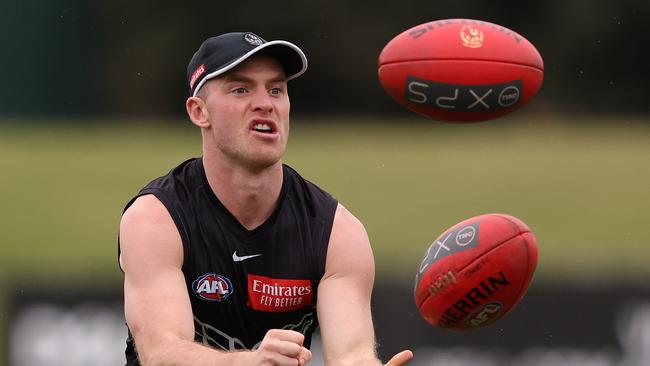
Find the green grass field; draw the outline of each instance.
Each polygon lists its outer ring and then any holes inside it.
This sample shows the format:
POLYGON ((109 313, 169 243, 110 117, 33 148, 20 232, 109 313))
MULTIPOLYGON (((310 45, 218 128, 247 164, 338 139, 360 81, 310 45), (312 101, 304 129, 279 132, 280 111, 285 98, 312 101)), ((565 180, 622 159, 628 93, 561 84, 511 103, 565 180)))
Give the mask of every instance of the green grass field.
MULTIPOLYGON (((509 119, 469 125, 450 125, 423 120, 391 121, 302 120, 295 117, 286 162, 299 170, 304 176, 328 190, 365 223, 373 244, 380 276, 410 281, 427 246, 446 228, 463 219, 486 212, 504 212, 520 217, 533 229, 539 240, 540 258, 537 281, 605 281, 627 279, 642 281, 650 278, 650 246, 646 243, 650 233, 650 124, 645 121, 531 120, 509 119)), ((24 122, 0 127, 0 201, 2 205, 2 254, 0 258, 0 277, 7 283, 26 278, 53 283, 76 281, 118 285, 121 278, 115 259, 117 226, 123 205, 142 186, 188 157, 200 154, 199 132, 182 120, 174 124, 93 122, 90 126, 50 123, 30 127, 24 122)))
MULTIPOLYGON (((535 282, 565 282, 606 287, 628 281, 644 285, 650 277, 650 224, 650 121, 624 119, 596 120, 531 119, 518 117, 470 125, 451 125, 419 119, 408 120, 358 121, 335 119, 306 121, 295 117, 286 162, 335 196, 365 223, 373 245, 378 269, 378 287, 385 281, 400 281, 410 285, 425 249, 444 229, 465 218, 492 211, 512 214, 526 221, 538 237, 540 256, 535 282)), ((6 321, 6 297, 19 290, 18 284, 60 287, 78 285, 117 288, 122 284, 116 260, 116 234, 122 206, 145 184, 187 158, 201 154, 199 132, 181 119, 173 123, 91 121, 89 125, 48 121, 35 124, 25 121, 0 124, 0 197, 2 203, 0 273, 0 325, 6 321)), ((0 332, 0 356, 3 347, 0 332)))

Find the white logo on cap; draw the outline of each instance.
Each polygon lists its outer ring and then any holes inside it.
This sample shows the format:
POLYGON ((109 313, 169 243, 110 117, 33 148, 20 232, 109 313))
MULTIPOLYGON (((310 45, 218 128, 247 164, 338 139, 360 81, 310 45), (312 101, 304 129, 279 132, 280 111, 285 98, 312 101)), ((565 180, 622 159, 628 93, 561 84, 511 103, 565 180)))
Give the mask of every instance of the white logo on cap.
POLYGON ((250 33, 246 33, 244 36, 244 40, 250 44, 254 46, 258 46, 264 43, 264 40, 260 38, 260 37, 254 34, 250 33))

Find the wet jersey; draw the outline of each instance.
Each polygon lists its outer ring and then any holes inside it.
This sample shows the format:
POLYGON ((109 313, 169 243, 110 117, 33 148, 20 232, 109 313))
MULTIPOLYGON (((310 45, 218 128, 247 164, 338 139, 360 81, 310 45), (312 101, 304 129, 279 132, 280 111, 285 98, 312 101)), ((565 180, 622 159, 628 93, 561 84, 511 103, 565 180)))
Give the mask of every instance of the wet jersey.
MULTIPOLYGON (((139 196, 153 194, 161 201, 170 213, 182 240, 184 256, 183 271, 194 317, 195 341, 223 350, 255 349, 269 329, 291 329, 305 334, 305 345, 309 347, 312 333, 317 325, 316 309, 317 287, 324 273, 327 249, 337 203, 330 195, 305 179, 288 166, 283 165, 283 182, 277 206, 269 218, 261 226, 247 231, 222 204, 209 186, 201 159, 196 157, 183 163, 165 175, 149 183, 127 206, 139 196)), ((128 364, 138 365, 137 356, 130 332, 126 352, 128 364)))

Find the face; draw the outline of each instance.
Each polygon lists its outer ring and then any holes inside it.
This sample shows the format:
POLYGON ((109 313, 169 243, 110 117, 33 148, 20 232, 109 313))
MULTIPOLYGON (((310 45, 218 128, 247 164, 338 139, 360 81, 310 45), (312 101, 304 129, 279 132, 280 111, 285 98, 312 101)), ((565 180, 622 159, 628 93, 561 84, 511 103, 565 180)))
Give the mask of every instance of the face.
POLYGON ((262 169, 281 162, 281 158, 286 148, 289 132, 289 116, 290 106, 285 73, 280 63, 270 56, 259 55, 252 57, 222 76, 212 79, 205 84, 200 93, 203 97, 208 114, 209 128, 204 130, 204 144, 218 156, 232 163, 255 169, 262 169))

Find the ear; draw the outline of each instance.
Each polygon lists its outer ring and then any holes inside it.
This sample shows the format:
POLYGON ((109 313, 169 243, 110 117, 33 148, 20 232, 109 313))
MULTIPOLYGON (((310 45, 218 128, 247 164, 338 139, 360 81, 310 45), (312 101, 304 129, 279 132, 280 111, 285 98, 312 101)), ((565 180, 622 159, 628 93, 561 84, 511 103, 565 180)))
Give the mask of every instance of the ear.
POLYGON ((190 119, 192 123, 201 128, 206 128, 210 127, 209 117, 209 113, 206 106, 205 101, 198 97, 194 96, 190 97, 186 100, 186 110, 190 119))

